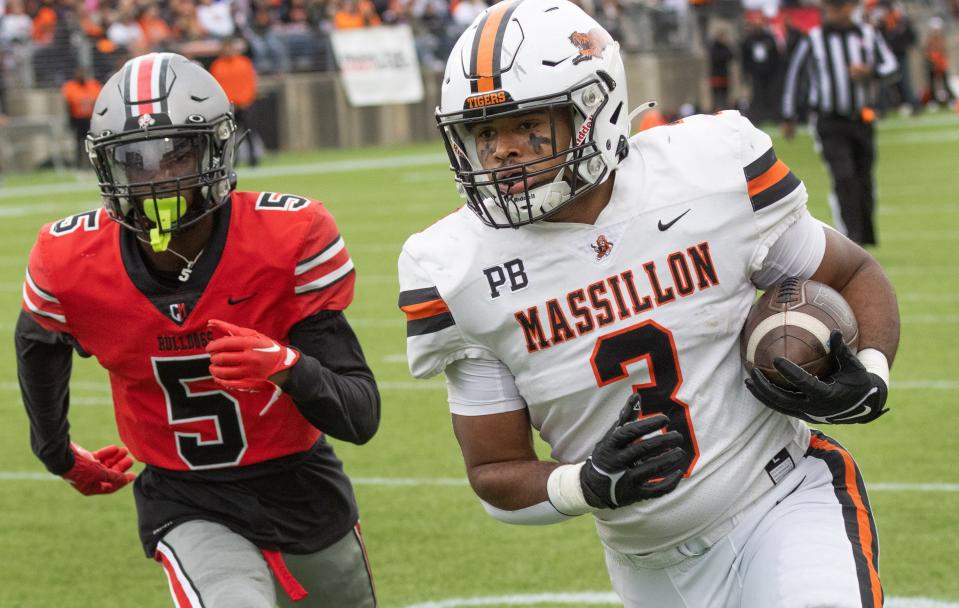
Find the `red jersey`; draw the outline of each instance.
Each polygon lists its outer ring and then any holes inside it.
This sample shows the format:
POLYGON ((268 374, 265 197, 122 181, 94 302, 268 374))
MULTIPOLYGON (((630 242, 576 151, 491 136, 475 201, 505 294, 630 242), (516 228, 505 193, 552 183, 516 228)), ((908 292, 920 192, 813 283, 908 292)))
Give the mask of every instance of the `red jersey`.
POLYGON ((143 286, 160 285, 146 273, 130 233, 108 218, 103 209, 78 214, 42 227, 31 253, 23 290, 23 306, 45 329, 69 333, 83 350, 94 356, 109 373, 119 435, 137 459, 150 465, 179 471, 244 466, 308 450, 322 433, 306 421, 285 393, 227 391, 212 381, 205 346, 213 338, 206 322, 213 318, 254 329, 286 345, 292 325, 323 310, 343 310, 352 302, 355 276, 352 262, 332 216, 319 202, 279 193, 233 193, 230 204, 219 210, 215 234, 183 289, 170 289, 158 295, 143 286))

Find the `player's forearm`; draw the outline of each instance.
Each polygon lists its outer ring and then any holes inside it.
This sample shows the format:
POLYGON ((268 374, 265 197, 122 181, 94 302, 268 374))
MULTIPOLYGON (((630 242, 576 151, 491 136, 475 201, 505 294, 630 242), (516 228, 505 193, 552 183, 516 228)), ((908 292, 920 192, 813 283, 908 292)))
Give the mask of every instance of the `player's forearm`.
POLYGON ((496 508, 508 511, 515 511, 548 501, 547 483, 550 473, 559 466, 558 463, 538 460, 519 460, 478 465, 468 468, 468 475, 471 486, 479 498, 496 508))
POLYGON ((297 323, 290 331, 290 343, 304 355, 289 371, 289 376, 280 386, 291 397, 301 413, 309 422, 332 437, 358 444, 365 443, 371 439, 378 428, 380 416, 380 398, 374 377, 365 360, 360 344, 341 311, 325 311, 297 323))
POLYGON ((34 453, 51 473, 61 475, 73 467, 73 459, 69 444, 69 424, 67 418, 69 402, 69 380, 72 367, 72 347, 55 339, 55 335, 38 326, 28 315, 22 313, 15 330, 15 342, 18 376, 22 398, 30 423, 31 446, 34 453))
POLYGON ((332 437, 358 444, 363 444, 370 440, 378 428, 380 417, 380 397, 372 374, 359 370, 337 373, 328 369, 315 358, 304 353, 300 360, 291 368, 288 378, 281 387, 293 400, 300 412, 311 424, 332 437))
POLYGON ((568 514, 560 511, 549 497, 548 482, 551 473, 560 469, 558 464, 533 460, 520 460, 476 466, 468 470, 471 485, 480 499, 485 511, 492 517, 504 523, 515 525, 548 525, 567 521, 579 513, 568 514))

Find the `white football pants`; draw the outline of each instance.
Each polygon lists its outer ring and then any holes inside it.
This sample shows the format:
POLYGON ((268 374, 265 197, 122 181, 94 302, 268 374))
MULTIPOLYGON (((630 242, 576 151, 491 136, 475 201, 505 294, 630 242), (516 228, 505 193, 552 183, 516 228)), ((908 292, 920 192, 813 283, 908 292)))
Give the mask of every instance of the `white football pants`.
POLYGON ((757 502, 715 529, 674 549, 648 555, 623 555, 606 547, 606 561, 613 587, 628 608, 880 608, 884 600, 878 574, 879 542, 862 479, 852 457, 833 440, 813 430, 809 451, 793 470, 757 502))

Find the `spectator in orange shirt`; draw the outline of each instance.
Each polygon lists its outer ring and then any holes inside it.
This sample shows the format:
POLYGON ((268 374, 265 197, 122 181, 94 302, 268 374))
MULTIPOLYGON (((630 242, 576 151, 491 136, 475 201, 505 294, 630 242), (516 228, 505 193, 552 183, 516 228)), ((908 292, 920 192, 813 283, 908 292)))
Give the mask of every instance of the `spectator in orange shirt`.
POLYGON ((58 20, 57 12, 49 5, 49 1, 45 1, 36 14, 33 19, 33 29, 32 36, 35 43, 39 46, 43 46, 49 44, 53 41, 54 33, 58 20))
POLYGON ((251 166, 256 166, 258 162, 254 141, 254 135, 250 118, 250 108, 256 99, 257 79, 256 72, 251 60, 241 53, 245 44, 243 38, 233 37, 224 41, 220 55, 213 62, 210 67, 210 72, 223 88, 229 100, 234 106, 234 114, 242 139, 246 142, 251 166))
POLYGON ((340 9, 334 14, 333 24, 335 29, 352 29, 371 26, 379 26, 381 22, 373 4, 368 0, 345 0, 341 5, 340 9))
POLYGON ((169 26, 161 16, 159 6, 154 3, 146 6, 143 10, 138 21, 144 35, 145 46, 149 49, 157 49, 161 47, 164 42, 171 37, 171 30, 169 26))
POLYGON ((88 166, 83 160, 86 156, 85 141, 89 129, 95 101, 102 88, 101 83, 90 76, 88 70, 82 66, 78 66, 75 71, 73 79, 66 82, 62 87, 62 94, 66 102, 69 116, 70 124, 75 136, 75 160, 77 169, 88 166))

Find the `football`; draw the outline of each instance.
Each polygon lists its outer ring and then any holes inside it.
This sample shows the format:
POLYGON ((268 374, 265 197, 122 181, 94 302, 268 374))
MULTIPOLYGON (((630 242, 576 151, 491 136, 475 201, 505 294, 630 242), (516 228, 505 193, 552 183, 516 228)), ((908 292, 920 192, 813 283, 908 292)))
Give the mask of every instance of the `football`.
POLYGON ((829 337, 833 329, 841 330, 846 344, 853 352, 857 351, 859 335, 858 326, 854 313, 846 301, 837 291, 822 283, 792 277, 769 289, 754 303, 748 315, 740 337, 741 355, 748 372, 757 367, 776 385, 786 388, 791 387, 772 364, 777 357, 784 357, 818 378, 832 372, 828 350, 829 337))

